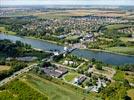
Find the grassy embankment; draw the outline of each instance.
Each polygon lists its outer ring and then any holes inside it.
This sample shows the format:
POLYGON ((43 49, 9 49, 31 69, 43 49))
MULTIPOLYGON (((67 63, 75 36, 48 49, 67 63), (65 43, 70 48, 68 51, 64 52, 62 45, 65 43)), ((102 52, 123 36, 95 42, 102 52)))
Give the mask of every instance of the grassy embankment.
POLYGON ((17 33, 15 32, 9 31, 4 28, 6 27, 0 27, 0 33, 5 33, 9 34, 14 35, 17 33))
POLYGON ((84 98, 85 98, 84 100, 88 100, 97 98, 94 93, 87 94, 81 93, 76 89, 74 90, 73 88, 69 88, 67 85, 63 84, 59 85, 53 82, 49 81, 34 74, 28 74, 27 76, 20 79, 22 81, 33 88, 39 91, 43 94, 44 94, 48 95, 49 99, 52 100, 82 100, 84 98))

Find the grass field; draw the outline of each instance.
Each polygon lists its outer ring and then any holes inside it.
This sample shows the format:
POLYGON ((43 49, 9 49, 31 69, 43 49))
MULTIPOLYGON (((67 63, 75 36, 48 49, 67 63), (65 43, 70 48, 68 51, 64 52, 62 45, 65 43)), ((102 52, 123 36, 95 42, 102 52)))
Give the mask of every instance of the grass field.
POLYGON ((44 79, 32 74, 32 75, 29 76, 28 74, 27 78, 22 79, 24 78, 20 79, 25 83, 38 91, 39 91, 43 94, 44 94, 48 95, 49 99, 50 100, 82 100, 84 97, 84 95, 79 94, 76 89, 76 91, 73 91, 69 89, 56 84, 44 79))
POLYGON ((134 83, 134 77, 133 76, 134 74, 124 74, 128 72, 118 71, 117 72, 114 76, 113 79, 117 81, 124 81, 122 80, 127 79, 129 82, 134 83))
POLYGON ((72 35, 66 37, 67 40, 75 40, 79 38, 79 36, 78 35, 70 36, 72 35))
POLYGON ((134 55, 134 47, 133 46, 131 47, 116 47, 106 48, 104 49, 112 52, 122 53, 126 54, 130 54, 134 55))
POLYGON ((121 37, 120 40, 124 42, 134 42, 134 38, 121 37))
POLYGON ((113 78, 113 79, 117 81, 121 81, 125 79, 125 73, 121 71, 117 71, 113 78))
POLYGON ((6 27, 0 27, 0 32, 4 33, 13 34, 17 34, 15 32, 9 31, 4 28, 6 27))
POLYGON ((131 100, 134 100, 134 89, 131 89, 127 91, 128 96, 131 97, 131 100))
POLYGON ((6 85, 0 88, 0 100, 48 100, 47 96, 44 94, 42 94, 35 90, 31 88, 27 85, 19 80, 15 80, 6 85))
POLYGON ((65 76, 64 75, 65 80, 69 82, 72 81, 73 81, 74 78, 80 75, 77 73, 70 73, 68 74, 65 76))
POLYGON ((3 71, 11 69, 10 68, 10 66, 2 65, 0 65, 0 72, 3 71))
POLYGON ((131 27, 131 25, 121 24, 116 24, 112 25, 109 25, 105 27, 109 30, 119 29, 122 28, 131 27))

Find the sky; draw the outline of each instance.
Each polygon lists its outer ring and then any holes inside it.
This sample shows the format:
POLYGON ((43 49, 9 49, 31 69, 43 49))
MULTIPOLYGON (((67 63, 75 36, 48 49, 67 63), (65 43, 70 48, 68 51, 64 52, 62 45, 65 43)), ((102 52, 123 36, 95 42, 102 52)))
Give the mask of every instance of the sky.
POLYGON ((129 5, 134 6, 134 0, 0 0, 0 5, 129 5))

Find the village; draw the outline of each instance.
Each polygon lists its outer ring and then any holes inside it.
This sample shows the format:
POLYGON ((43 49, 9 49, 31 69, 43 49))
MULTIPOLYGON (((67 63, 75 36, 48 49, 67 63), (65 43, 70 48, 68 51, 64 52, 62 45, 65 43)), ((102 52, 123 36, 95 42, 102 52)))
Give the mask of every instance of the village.
MULTIPOLYGON (((112 78, 116 72, 114 69, 102 66, 105 68, 100 69, 96 67, 96 65, 92 63, 92 61, 82 58, 77 57, 66 53, 62 55, 62 57, 55 61, 54 58, 53 58, 53 62, 51 59, 51 61, 46 59, 45 62, 43 59, 41 64, 39 64, 39 68, 35 70, 38 70, 43 74, 47 76, 62 80, 68 84, 69 84, 79 87, 77 88, 81 88, 88 92, 100 92, 102 88, 106 87, 108 83, 109 85, 112 80, 113 82, 112 78)), ((57 57, 61 55, 60 54, 54 53, 54 56, 52 57, 57 57)), ((68 48, 66 47, 64 47, 64 51, 68 50, 68 48)))

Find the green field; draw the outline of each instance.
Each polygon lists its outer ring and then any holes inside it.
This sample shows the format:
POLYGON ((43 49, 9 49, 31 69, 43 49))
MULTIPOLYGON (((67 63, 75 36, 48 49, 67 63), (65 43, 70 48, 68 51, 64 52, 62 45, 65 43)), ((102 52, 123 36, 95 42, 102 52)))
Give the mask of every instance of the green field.
POLYGON ((0 100, 48 100, 48 97, 44 94, 42 94, 35 90, 31 88, 27 85, 19 80, 15 80, 6 85, 0 88, 0 100))
POLYGON ((127 91, 128 96, 131 97, 131 100, 134 100, 134 89, 131 89, 127 91))
POLYGON ((121 71, 117 71, 113 78, 113 79, 117 81, 121 81, 125 79, 125 73, 121 71))
POLYGON ((11 69, 10 68, 10 66, 4 65, 0 65, 0 72, 3 71, 11 69))
POLYGON ((118 71, 117 72, 114 76, 113 79, 117 81, 124 81, 122 80, 127 79, 129 82, 134 83, 134 77, 133 76, 134 74, 129 74, 131 73, 127 74, 126 73, 128 72, 118 71))
POLYGON ((124 42, 134 42, 134 38, 122 37, 120 37, 120 40, 124 42))
POLYGON ((17 33, 10 31, 6 30, 5 27, 0 27, 0 32, 4 33, 11 34, 15 35, 17 33))
POLYGON ((133 46, 131 47, 114 47, 106 48, 104 49, 112 52, 114 52, 126 54, 130 54, 134 55, 134 47, 133 46))
POLYGON ((34 74, 28 74, 26 77, 22 78, 19 79, 21 80, 25 83, 30 86, 34 89, 38 91, 43 94, 47 95, 49 98, 49 100, 91 100, 96 99, 94 100, 99 100, 97 96, 96 98, 94 93, 87 94, 81 93, 76 89, 75 88, 75 92, 73 88, 72 89, 67 87, 67 86, 63 84, 61 85, 56 84, 53 82, 49 81, 34 74), (83 99, 84 98, 86 99, 83 99))
POLYGON ((68 74, 64 77, 66 81, 71 82, 69 81, 74 81, 72 80, 80 75, 77 73, 70 73, 68 74))
POLYGON ((109 30, 119 29, 122 28, 131 27, 131 25, 121 24, 116 24, 112 25, 109 25, 105 27, 109 30))

